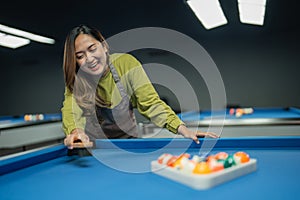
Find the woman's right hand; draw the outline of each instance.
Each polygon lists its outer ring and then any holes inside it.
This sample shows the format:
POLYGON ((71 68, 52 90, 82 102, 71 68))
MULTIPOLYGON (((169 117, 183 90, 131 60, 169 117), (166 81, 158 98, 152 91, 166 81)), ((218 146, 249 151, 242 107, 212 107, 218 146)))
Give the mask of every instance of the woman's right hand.
POLYGON ((73 149, 73 145, 75 141, 79 140, 83 143, 87 143, 89 142, 89 138, 82 129, 75 129, 70 133, 72 134, 67 135, 65 139, 64 138, 64 143, 69 149, 73 149))

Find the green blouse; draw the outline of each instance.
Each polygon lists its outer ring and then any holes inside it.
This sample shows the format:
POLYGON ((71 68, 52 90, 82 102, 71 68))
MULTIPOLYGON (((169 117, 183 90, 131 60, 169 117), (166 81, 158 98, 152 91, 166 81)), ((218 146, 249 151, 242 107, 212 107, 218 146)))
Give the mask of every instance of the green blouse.
MULTIPOLYGON (((142 115, 159 127, 164 127, 175 134, 180 124, 184 124, 169 106, 165 104, 165 102, 160 99, 158 95, 138 60, 129 54, 110 54, 110 60, 116 69, 121 81, 129 96, 133 107, 137 109, 141 115, 142 115)), ((66 135, 76 128, 80 128, 84 130, 85 124, 85 117, 82 116, 82 111, 78 105, 77 105, 72 93, 66 87, 64 96, 65 96, 62 109, 61 108, 62 113, 63 129, 66 135)), ((98 84, 97 91, 105 101, 112 102, 111 109, 121 101, 121 96, 116 86, 111 73, 109 71, 105 76, 100 79, 98 84)))

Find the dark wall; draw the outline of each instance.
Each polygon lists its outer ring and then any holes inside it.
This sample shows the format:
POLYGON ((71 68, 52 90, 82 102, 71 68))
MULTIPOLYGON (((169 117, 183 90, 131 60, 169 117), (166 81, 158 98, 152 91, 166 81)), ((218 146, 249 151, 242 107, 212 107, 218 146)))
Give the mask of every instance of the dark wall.
MULTIPOLYGON (((61 52, 54 52, 55 56, 51 56, 51 49, 55 47, 48 46, 50 47, 44 48, 46 50, 41 52, 41 48, 37 48, 35 53, 32 49, 30 56, 26 54, 26 46, 16 50, 9 50, 1 54, 0 59, 6 61, 1 64, 2 73, 1 73, 0 86, 1 90, 0 111, 0 115, 20 115, 30 113, 58 113, 62 104, 64 86, 62 68, 61 52)), ((34 48, 34 43, 30 48, 34 48)))

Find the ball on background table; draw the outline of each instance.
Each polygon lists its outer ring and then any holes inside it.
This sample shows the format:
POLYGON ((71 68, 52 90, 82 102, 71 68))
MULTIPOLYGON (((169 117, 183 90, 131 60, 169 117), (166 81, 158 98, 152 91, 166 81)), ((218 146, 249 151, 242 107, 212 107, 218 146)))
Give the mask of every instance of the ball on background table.
POLYGON ((253 108, 230 108, 229 110, 229 114, 233 116, 234 115, 239 118, 246 114, 251 114, 255 111, 254 110, 253 108))
POLYGON ((39 121, 44 120, 44 115, 42 114, 25 114, 24 117, 24 121, 39 121))
POLYGON ((233 108, 232 107, 229 111, 230 116, 231 115, 234 115, 235 113, 235 109, 233 108))
POLYGON ((33 116, 27 114, 25 115, 24 116, 24 121, 31 121, 32 117, 33 116))
POLYGON ((235 115, 236 117, 240 117, 244 114, 244 110, 240 108, 236 109, 235 115))
POLYGON ((244 113, 247 114, 252 114, 254 112, 253 108, 244 108, 244 113))

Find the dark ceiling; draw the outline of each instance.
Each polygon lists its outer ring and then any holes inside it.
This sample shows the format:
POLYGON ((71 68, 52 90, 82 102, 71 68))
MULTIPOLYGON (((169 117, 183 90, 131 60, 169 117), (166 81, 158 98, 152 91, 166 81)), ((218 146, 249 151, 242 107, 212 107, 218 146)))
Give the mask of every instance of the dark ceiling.
POLYGON ((220 0, 221 5, 228 21, 227 25, 208 30, 204 28, 187 5, 184 0, 105 0, 59 0, 39 1, 33 0, 19 1, 9 0, 1 3, 0 10, 0 24, 6 25, 52 38, 56 40, 56 45, 49 45, 33 42, 29 45, 15 50, 8 49, 0 46, 0 58, 3 66, 6 62, 10 66, 17 56, 20 63, 31 64, 37 63, 48 57, 52 60, 58 59, 61 61, 64 40, 69 30, 75 26, 82 24, 87 24, 99 28, 106 38, 110 37, 120 32, 135 28, 144 27, 158 27, 169 28, 186 34, 204 45, 215 40, 228 42, 240 39, 255 37, 259 40, 272 37, 293 37, 298 38, 300 27, 298 4, 297 0, 286 1, 278 0, 267 0, 267 5, 265 23, 263 27, 252 25, 243 24, 239 22, 237 0, 220 0))
MULTIPOLYGON (((261 34, 265 35, 274 34, 281 34, 281 32, 294 32, 299 30, 299 13, 296 0, 288 1, 272 0, 268 0, 264 27, 240 24, 238 16, 237 0, 220 0, 221 5, 228 20, 227 25, 210 30, 205 30, 196 18, 185 2, 185 0, 116 0, 112 1, 90 0, 62 0, 40 1, 33 0, 21 1, 14 1, 12 0, 1 3, 0 12, 0 24, 8 25, 36 33, 56 39, 57 45, 61 46, 68 31, 73 27, 82 23, 91 25, 100 28, 105 36, 108 37, 120 32, 133 28, 150 26, 170 28, 184 33, 198 40, 205 39, 209 37, 249 36, 249 34, 261 34)), ((28 51, 30 47, 25 47, 28 51)))

